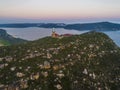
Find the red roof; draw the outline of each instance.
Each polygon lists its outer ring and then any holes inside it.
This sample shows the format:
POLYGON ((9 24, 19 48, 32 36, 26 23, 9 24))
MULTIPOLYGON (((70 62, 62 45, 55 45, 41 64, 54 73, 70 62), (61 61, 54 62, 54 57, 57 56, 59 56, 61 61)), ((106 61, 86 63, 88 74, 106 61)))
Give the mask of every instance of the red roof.
POLYGON ((64 34, 61 36, 72 36, 74 34, 64 34))
POLYGON ((59 34, 55 33, 55 36, 59 36, 59 34))

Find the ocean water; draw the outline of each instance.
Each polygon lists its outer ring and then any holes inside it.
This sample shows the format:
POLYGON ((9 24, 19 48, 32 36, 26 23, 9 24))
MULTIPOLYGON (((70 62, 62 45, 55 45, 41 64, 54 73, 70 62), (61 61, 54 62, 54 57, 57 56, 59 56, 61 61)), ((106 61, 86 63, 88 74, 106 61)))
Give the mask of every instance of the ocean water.
MULTIPOLYGON (((15 37, 24 39, 28 40, 32 40, 30 41, 35 40, 36 40, 40 38, 46 37, 47 36, 51 36, 52 30, 51 28, 42 28, 33 27, 29 28, 2 28, 4 29, 11 35, 15 37)), ((120 31, 104 31, 106 32, 102 32, 108 35, 119 47, 120 45, 120 31)), ((60 28, 56 28, 55 31, 59 34, 63 34, 67 33, 72 34, 81 34, 87 32, 88 32, 88 30, 84 31, 70 30, 60 28)))

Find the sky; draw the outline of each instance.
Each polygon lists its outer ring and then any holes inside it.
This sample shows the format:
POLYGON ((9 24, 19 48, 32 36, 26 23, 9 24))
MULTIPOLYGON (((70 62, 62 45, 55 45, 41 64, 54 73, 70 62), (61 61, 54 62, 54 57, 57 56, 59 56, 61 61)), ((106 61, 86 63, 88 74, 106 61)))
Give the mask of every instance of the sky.
POLYGON ((0 23, 22 23, 43 22, 50 23, 50 22, 54 23, 58 22, 59 23, 74 23, 91 22, 107 21, 116 22, 120 23, 120 0, 0 0, 0 23))

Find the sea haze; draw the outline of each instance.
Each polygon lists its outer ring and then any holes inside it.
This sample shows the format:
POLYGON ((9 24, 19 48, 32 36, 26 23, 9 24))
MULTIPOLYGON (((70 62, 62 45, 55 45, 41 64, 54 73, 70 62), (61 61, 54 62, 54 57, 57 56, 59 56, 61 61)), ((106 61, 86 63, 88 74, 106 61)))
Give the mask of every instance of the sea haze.
MULTIPOLYGON (((33 40, 34 40, 48 36, 51 36, 52 30, 52 28, 42 28, 33 27, 29 28, 2 28, 4 29, 11 35, 15 37, 24 39, 32 41, 33 40)), ((120 31, 105 31, 104 33, 108 35, 111 39, 113 39, 115 43, 119 46, 120 46, 120 31)), ((72 34, 81 34, 87 32, 88 32, 88 30, 84 31, 70 30, 65 29, 61 28, 56 28, 55 31, 59 34, 63 34, 67 33, 72 34)))
MULTIPOLYGON (((51 35, 53 29, 51 28, 42 28, 33 27, 29 28, 1 28, 7 31, 7 33, 15 37, 16 37, 28 40, 34 40, 48 36, 52 36, 51 35)), ((53 30, 57 31, 56 32, 56 33, 61 34, 69 33, 70 34, 80 34, 88 31, 81 31, 73 30, 69 30, 61 28, 57 28, 53 30)))

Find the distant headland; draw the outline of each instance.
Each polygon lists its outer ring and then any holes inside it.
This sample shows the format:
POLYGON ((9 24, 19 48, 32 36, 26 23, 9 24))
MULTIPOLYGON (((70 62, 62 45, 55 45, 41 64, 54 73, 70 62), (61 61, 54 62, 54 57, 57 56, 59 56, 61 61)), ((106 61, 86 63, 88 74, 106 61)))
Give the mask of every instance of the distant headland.
POLYGON ((5 24, 0 24, 0 28, 25 28, 32 27, 47 28, 62 28, 72 30, 72 29, 81 31, 85 30, 89 30, 104 31, 113 31, 120 30, 120 24, 109 22, 97 22, 93 23, 79 23, 71 24, 57 23, 19 23, 5 24))

